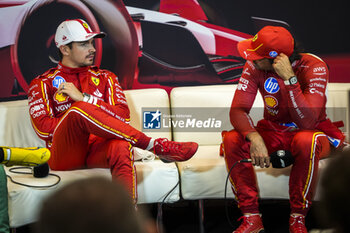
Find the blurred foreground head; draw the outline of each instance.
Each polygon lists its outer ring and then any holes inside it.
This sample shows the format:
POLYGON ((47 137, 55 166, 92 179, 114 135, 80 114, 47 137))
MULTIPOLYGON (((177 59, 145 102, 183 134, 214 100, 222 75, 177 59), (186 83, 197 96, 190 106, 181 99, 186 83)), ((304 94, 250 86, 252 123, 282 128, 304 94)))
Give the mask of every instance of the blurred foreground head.
POLYGON ((108 233, 137 233, 146 232, 146 221, 135 211, 135 207, 129 195, 121 184, 102 178, 95 177, 81 180, 70 183, 57 191, 46 199, 43 203, 38 222, 36 228, 37 232, 54 233, 108 233))
POLYGON ((332 160, 326 168, 325 172, 323 174, 321 182, 322 186, 321 206, 323 207, 321 213, 320 212, 322 222, 328 222, 337 230, 334 232, 341 233, 350 232, 350 217, 349 213, 350 205, 349 199, 350 195, 350 150, 348 149, 344 151, 336 154, 332 160))

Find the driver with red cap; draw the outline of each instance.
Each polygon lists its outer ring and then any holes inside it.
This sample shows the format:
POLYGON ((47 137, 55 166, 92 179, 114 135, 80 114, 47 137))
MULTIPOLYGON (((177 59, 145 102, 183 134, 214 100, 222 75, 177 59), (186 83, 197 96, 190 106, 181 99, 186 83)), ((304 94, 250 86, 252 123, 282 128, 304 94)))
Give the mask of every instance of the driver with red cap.
POLYGON ((270 167, 270 154, 280 150, 289 151, 294 158, 289 181, 289 191, 291 211, 289 222, 289 232, 307 232, 305 225, 305 217, 311 205, 317 180, 318 162, 330 153, 331 147, 340 148, 344 146, 344 135, 327 117, 325 109, 326 101, 326 91, 329 74, 328 68, 324 61, 314 55, 306 53, 300 53, 290 32, 283 27, 265 26, 252 38, 239 42, 238 49, 241 56, 247 60, 233 99, 230 111, 230 121, 235 129, 228 132, 223 132, 223 144, 225 161, 228 169, 232 167, 234 163, 243 159, 251 159, 252 163, 242 163, 231 170, 230 177, 233 191, 236 197, 243 215, 243 220, 240 226, 233 232, 263 232, 264 229, 258 204, 258 192, 256 175, 253 166, 270 167), (264 101, 264 117, 255 126, 249 114, 258 90, 264 101))

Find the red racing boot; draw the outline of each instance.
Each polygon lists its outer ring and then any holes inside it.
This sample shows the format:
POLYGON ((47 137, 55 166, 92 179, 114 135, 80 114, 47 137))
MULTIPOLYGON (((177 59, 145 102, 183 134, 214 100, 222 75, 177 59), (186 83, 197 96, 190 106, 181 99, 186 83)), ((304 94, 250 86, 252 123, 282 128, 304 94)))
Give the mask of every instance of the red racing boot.
POLYGON ((179 162, 189 160, 196 152, 198 148, 198 144, 194 142, 179 142, 169 141, 168 139, 164 138, 159 138, 155 140, 154 144, 153 151, 160 159, 161 160, 166 163, 173 162, 179 162))
POLYGON ((239 220, 243 219, 243 221, 241 224, 233 233, 264 233, 264 229, 262 221, 260 214, 247 214, 249 215, 244 215, 237 220, 239 220))
POLYGON ((307 233, 307 228, 305 226, 305 216, 301 215, 296 215, 292 214, 290 215, 289 224, 289 229, 290 233, 307 233))

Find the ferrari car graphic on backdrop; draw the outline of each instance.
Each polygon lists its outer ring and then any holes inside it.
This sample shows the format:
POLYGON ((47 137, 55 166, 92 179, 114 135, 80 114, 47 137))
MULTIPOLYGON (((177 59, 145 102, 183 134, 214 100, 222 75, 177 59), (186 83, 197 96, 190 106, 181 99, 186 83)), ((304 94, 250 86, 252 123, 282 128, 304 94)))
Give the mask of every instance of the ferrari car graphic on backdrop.
POLYGON ((236 48, 237 42, 251 36, 244 33, 207 23, 207 17, 196 0, 161 0, 159 12, 133 7, 126 7, 121 0, 21 0, 16 1, 0 1, 0 48, 0 61, 2 73, 1 77, 0 96, 1 100, 8 99, 25 98, 31 80, 48 69, 55 66, 58 61, 57 49, 53 40, 55 31, 58 24, 65 19, 82 18, 86 20, 94 30, 105 31, 109 35, 102 40, 97 38, 95 44, 96 49, 95 64, 116 73, 124 89, 156 87, 170 88, 176 86, 236 83, 242 70, 243 60, 239 58, 236 48))

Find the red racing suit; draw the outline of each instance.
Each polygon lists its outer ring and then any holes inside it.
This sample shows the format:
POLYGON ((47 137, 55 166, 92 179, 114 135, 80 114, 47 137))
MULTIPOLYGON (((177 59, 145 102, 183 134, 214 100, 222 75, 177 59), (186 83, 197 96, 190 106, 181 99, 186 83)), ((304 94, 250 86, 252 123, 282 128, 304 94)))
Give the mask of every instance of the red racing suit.
MULTIPOLYGON (((319 159, 327 156, 330 151, 330 140, 336 148, 344 142, 344 134, 327 119, 325 110, 326 100, 326 90, 329 74, 327 66, 321 59, 311 54, 302 54, 302 58, 292 63, 292 67, 298 80, 298 84, 288 85, 274 72, 258 70, 251 61, 247 61, 245 65, 231 105, 230 114, 230 120, 234 128, 231 132, 223 132, 224 155, 228 171, 234 163, 242 159, 250 158, 250 142, 245 138, 248 133, 256 131, 262 136, 269 154, 278 150, 290 150, 295 160, 291 171, 289 183, 289 190, 291 209, 292 213, 306 214, 311 204, 316 183, 319 159), (255 128, 249 114, 258 90, 264 101, 264 119, 260 120, 255 128)), ((231 171, 230 178, 232 189, 243 213, 258 213, 258 191, 255 172, 251 163, 241 163, 231 171)))
POLYGON ((28 92, 29 110, 33 127, 38 136, 45 141, 51 152, 49 163, 50 167, 55 170, 69 170, 90 167, 97 167, 110 168, 113 179, 120 179, 126 186, 136 201, 136 174, 133 156, 131 149, 133 145, 145 149, 151 139, 129 125, 130 114, 125 96, 116 76, 112 72, 92 66, 79 68, 67 68, 60 63, 57 67, 49 70, 32 81, 28 92), (91 103, 80 101, 76 102, 66 95, 56 93, 61 82, 71 82, 82 92, 93 96, 91 103))

